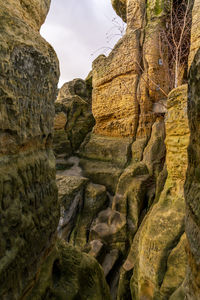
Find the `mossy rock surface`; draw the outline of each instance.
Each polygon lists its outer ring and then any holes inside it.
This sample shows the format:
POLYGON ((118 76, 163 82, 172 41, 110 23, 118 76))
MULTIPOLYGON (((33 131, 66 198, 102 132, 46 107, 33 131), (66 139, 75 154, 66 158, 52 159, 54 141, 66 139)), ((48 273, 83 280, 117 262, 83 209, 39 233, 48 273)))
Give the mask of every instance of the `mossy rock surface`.
POLYGON ((55 300, 72 300, 76 299, 85 300, 111 300, 109 289, 104 276, 102 268, 95 259, 88 255, 81 252, 63 241, 58 240, 56 246, 46 260, 46 263, 44 263, 36 285, 29 295, 25 298, 28 300, 38 300, 42 299, 55 300))

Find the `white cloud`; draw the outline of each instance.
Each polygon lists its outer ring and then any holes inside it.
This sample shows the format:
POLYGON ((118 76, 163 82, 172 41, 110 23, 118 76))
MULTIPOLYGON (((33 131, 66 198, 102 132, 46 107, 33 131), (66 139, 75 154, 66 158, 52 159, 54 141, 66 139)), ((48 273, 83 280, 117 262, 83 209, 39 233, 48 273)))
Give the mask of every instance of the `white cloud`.
POLYGON ((59 85, 60 86, 65 82, 77 77, 85 78, 91 69, 92 62, 96 56, 102 52, 97 50, 102 47, 113 47, 119 37, 117 36, 111 40, 108 46, 106 39, 106 33, 113 27, 112 20, 113 17, 117 17, 113 9, 109 0, 52 0, 50 11, 46 21, 41 30, 41 34, 54 48, 57 53, 60 63, 61 75, 59 85))

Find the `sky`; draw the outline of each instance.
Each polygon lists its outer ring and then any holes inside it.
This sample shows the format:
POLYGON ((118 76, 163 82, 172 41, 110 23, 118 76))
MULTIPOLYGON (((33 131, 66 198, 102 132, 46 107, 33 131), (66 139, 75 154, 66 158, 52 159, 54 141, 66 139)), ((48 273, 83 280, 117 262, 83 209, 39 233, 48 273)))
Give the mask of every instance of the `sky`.
POLYGON ((86 78, 92 67, 92 61, 99 55, 103 53, 107 55, 121 36, 120 30, 125 26, 121 19, 115 13, 111 5, 111 0, 51 0, 51 5, 49 13, 45 22, 41 29, 41 34, 54 48, 59 58, 61 75, 59 83, 59 88, 66 82, 76 78, 86 78))

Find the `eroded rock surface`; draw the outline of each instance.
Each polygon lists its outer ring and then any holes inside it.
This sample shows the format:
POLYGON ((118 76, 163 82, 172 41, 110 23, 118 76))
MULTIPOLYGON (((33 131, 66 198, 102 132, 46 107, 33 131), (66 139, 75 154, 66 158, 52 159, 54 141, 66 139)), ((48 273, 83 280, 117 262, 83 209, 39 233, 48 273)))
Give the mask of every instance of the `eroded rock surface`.
POLYGON ((84 81, 80 79, 76 79, 70 82, 65 83, 59 91, 57 99, 55 105, 56 115, 54 121, 54 150, 56 155, 60 155, 64 153, 66 157, 77 151, 87 134, 91 131, 94 125, 94 119, 91 110, 91 88, 87 81, 84 81))
POLYGON ((165 140, 167 153, 166 160, 168 175, 162 192, 157 203, 156 203, 145 217, 134 239, 128 258, 123 267, 128 273, 133 267, 133 275, 131 279, 131 293, 133 299, 140 299, 145 296, 148 299, 168 299, 175 289, 179 287, 185 278, 186 256, 184 249, 186 244, 184 233, 184 219, 185 215, 184 196, 184 183, 187 165, 187 149, 189 138, 189 129, 187 119, 187 86, 183 86, 174 90, 169 94, 169 98, 167 103, 168 111, 165 122, 166 128, 166 138, 165 140), (176 273, 171 270, 176 264, 176 273), (179 254, 174 254, 178 251, 179 254))
POLYGON ((80 251, 68 244, 62 240, 57 240, 55 248, 51 252, 46 258, 46 259, 42 266, 39 278, 38 278, 37 282, 28 298, 29 300, 42 299, 58 299, 63 300, 67 299, 71 300, 75 299, 92 300, 111 300, 109 290, 103 274, 103 270, 94 258, 86 254, 81 253, 80 251))
POLYGON ((166 11, 166 1, 119 1, 111 1, 118 14, 127 20, 127 30, 108 57, 101 55, 93 62, 93 82, 92 111, 96 122, 92 133, 86 136, 77 153, 80 159, 79 166, 81 170, 76 176, 83 176, 89 180, 83 192, 80 208, 75 215, 74 229, 70 228, 70 233, 67 238, 70 242, 97 259, 103 267, 105 276, 110 288, 113 299, 168 299, 177 293, 184 281, 186 268, 186 255, 185 251, 186 241, 184 222, 185 215, 184 194, 184 184, 187 165, 187 147, 189 140, 189 130, 187 122, 187 86, 181 86, 169 93, 169 82, 159 50, 159 37, 163 27, 166 11), (100 196, 98 204, 94 193, 89 202, 85 202, 87 185, 92 186, 96 184, 104 191, 100 196), (90 211, 90 218, 86 213, 90 211))
POLYGON ((199 195, 200 186, 199 179, 199 118, 199 108, 200 98, 199 93, 200 83, 199 79, 200 71, 200 50, 198 50, 195 57, 191 67, 190 74, 189 86, 188 105, 188 112, 190 131, 190 142, 188 150, 188 164, 187 177, 185 187, 186 209, 186 232, 188 241, 188 245, 187 249, 189 264, 186 281, 186 289, 187 299, 192 299, 196 300, 200 298, 200 252, 199 253, 200 245, 200 224, 199 195))
POLYGON ((118 7, 122 3, 126 2, 127 29, 125 34, 119 41, 108 57, 100 56, 93 62, 93 94, 92 109, 96 122, 95 129, 95 133, 111 137, 116 136, 120 137, 127 136, 135 137, 137 136, 149 138, 151 127, 156 117, 152 111, 153 103, 158 101, 166 97, 161 91, 161 89, 168 91, 167 83, 163 65, 159 64, 160 55, 159 52, 159 33, 162 28, 162 19, 164 15, 164 1, 159 2, 149 1, 146 5, 145 1, 113 1, 118 7))
POLYGON ((30 289, 43 262, 46 255, 54 243, 54 234, 59 218, 59 207, 57 197, 57 189, 55 181, 55 166, 53 153, 51 148, 54 111, 54 102, 56 94, 56 89, 59 73, 57 57, 51 46, 42 38, 38 32, 48 12, 50 1, 36 0, 38 1, 0 1, 0 37, 0 132, 0 187, 0 226, 1 230, 0 237, 0 299, 19 299, 30 289))
MULTIPOLYGON (((39 30, 48 12, 50 1, 42 0, 27 1, 18 0, 16 1, 0 1, 0 52, 0 194, 0 298, 4 300, 33 299, 97 299, 101 300, 110 299, 110 293, 102 269, 96 260, 90 256, 82 253, 57 238, 57 230, 60 214, 60 202, 67 207, 67 213, 62 216, 59 226, 67 226, 69 220, 73 219, 73 214, 80 205, 77 192, 89 181, 85 178, 76 181, 60 175, 59 180, 60 184, 59 199, 57 194, 55 160, 52 148, 53 123, 55 108, 54 103, 56 96, 59 73, 58 62, 55 52, 52 48, 39 34, 39 30), (64 183, 69 189, 68 198, 62 190, 64 183), (75 201, 71 185, 75 186, 75 182, 77 186, 75 201)), ((76 81, 69 89, 71 100, 65 107, 68 112, 68 127, 71 120, 69 116, 73 118, 73 110, 77 113, 76 117, 77 135, 85 125, 79 114, 84 114, 91 92, 86 93, 88 82, 76 81)), ((67 165, 74 165, 70 176, 80 171, 76 159, 71 158, 67 165)), ((57 118, 57 125, 58 129, 62 128, 62 123, 66 120, 63 112, 60 118, 57 118)), ((75 137, 70 131, 72 147, 77 148, 75 137)), ((60 165, 66 164, 60 157, 60 165)), ((88 187, 88 194, 92 193, 92 189, 88 187)), ((91 112, 86 116, 91 120, 91 112)), ((78 135, 79 143, 82 138, 78 135)))
POLYGON ((53 50, 41 37, 38 32, 48 11, 49 1, 35 0, 31 4, 24 0, 6 3, 0 0, 1 49, 0 64, 2 71, 0 75, 0 147, 1 157, 0 200, 0 299, 64 299, 110 300, 110 293, 114 299, 122 300, 131 299, 177 300, 185 298, 195 300, 200 299, 199 214, 198 198, 199 192, 199 138, 198 134, 199 112, 199 75, 200 65, 198 18, 199 0, 195 1, 193 12, 192 42, 189 64, 191 64, 188 105, 190 129, 189 164, 185 188, 186 204, 186 236, 184 227, 185 209, 183 188, 186 174, 189 133, 186 112, 187 86, 181 86, 170 93, 166 102, 169 84, 160 54, 159 37, 164 23, 166 11, 166 1, 113 0, 112 4, 116 11, 127 23, 127 31, 108 57, 100 56, 93 62, 93 71, 86 81, 77 79, 64 85, 59 92, 56 103, 54 148, 57 156, 57 173, 58 199, 55 181, 55 164, 52 149, 52 132, 57 81, 59 73, 56 55, 53 50), (94 120, 91 110, 91 80, 93 76, 93 92, 92 109, 96 122, 93 132, 94 120), (186 246, 189 263, 186 279, 186 246))

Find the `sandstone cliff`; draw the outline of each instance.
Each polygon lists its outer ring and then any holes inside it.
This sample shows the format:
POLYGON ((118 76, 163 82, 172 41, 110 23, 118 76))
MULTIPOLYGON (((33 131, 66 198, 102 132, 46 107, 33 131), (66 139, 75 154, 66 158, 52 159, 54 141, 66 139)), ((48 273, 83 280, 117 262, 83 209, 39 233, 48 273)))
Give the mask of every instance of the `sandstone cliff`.
MULTIPOLYGON (((192 15, 191 46, 189 58, 189 84, 181 85, 182 73, 179 80, 180 86, 170 91, 170 82, 160 48, 160 35, 165 27, 169 8, 166 1, 112 0, 112 4, 117 13, 127 24, 127 30, 108 57, 101 55, 93 62, 92 79, 93 91, 91 100, 91 75, 85 80, 77 79, 65 84, 60 90, 54 107, 59 73, 57 58, 51 46, 40 37, 39 30, 49 9, 50 1, 34 0, 31 4, 24 0, 6 2, 0 1, 1 6, 0 77, 0 127, 1 174, 0 237, 0 299, 63 299, 111 300, 145 299, 163 300, 200 299, 199 258, 200 237, 199 188, 199 140, 198 136, 199 108, 199 79, 200 63, 199 40, 199 0, 195 0, 192 15), (184 185, 186 177, 185 190, 186 210, 184 196, 184 185), (53 139, 53 117, 55 134, 53 139), (56 155, 55 162, 52 147, 56 155), (187 110, 189 119, 188 127, 187 110)), ((184 66, 186 72, 187 62, 184 66)))
POLYGON ((0 82, 0 94, 1 102, 0 125, 1 129, 0 138, 1 163, 0 170, 1 187, 0 192, 1 197, 0 240, 0 299, 20 299, 33 284, 37 273, 45 257, 50 250, 54 242, 54 235, 59 217, 59 208, 57 198, 57 190, 55 182, 55 169, 53 153, 51 148, 54 111, 54 101, 56 94, 56 87, 59 75, 58 63, 56 55, 52 48, 40 35, 38 31, 44 20, 49 8, 50 1, 27 1, 1 1, 0 17, 1 37, 0 45, 1 50, 0 63, 1 67, 0 82))
POLYGON ((187 177, 185 187, 186 211, 186 230, 188 242, 187 252, 188 256, 189 263, 186 281, 186 289, 187 299, 192 299, 196 300, 200 298, 200 290, 199 286, 200 282, 200 253, 199 249, 200 245, 200 226, 199 219, 200 221, 199 204, 199 152, 198 148, 199 142, 199 103, 200 99, 199 92, 200 81, 199 83, 200 65, 200 51, 198 50, 195 56, 191 66, 190 73, 189 85, 188 102, 188 113, 190 129, 191 134, 190 137, 190 142, 188 150, 188 164, 187 177))
MULTIPOLYGON (((185 216, 184 193, 184 186, 187 164, 187 148, 189 140, 189 131, 187 119, 187 85, 182 85, 170 92, 170 83, 159 47, 159 39, 170 9, 164 1, 119 1, 111 1, 117 12, 127 23, 127 30, 108 57, 101 55, 93 62, 93 80, 92 111, 96 122, 93 131, 84 141, 79 149, 78 158, 68 159, 68 166, 58 175, 59 196, 62 202, 62 216, 60 224, 60 236, 96 258, 102 265, 114 299, 169 299, 183 283, 186 270, 186 255, 185 251, 186 241, 184 221, 185 216), (66 183, 71 185, 66 189, 66 183)), ((198 38, 192 37, 191 58, 194 44, 198 42, 198 38)), ((197 4, 195 3, 193 15, 196 19, 197 4)))
POLYGON ((57 230, 60 214, 60 209, 55 178, 55 161, 52 146, 53 122, 55 109, 54 105, 57 89, 57 85, 59 74, 58 61, 55 53, 51 46, 40 36, 39 29, 44 21, 50 5, 50 0, 18 1, 0 1, 0 97, 0 193, 0 300, 23 299, 83 299, 110 299, 108 288, 101 268, 95 260, 60 241, 57 237, 57 230))

